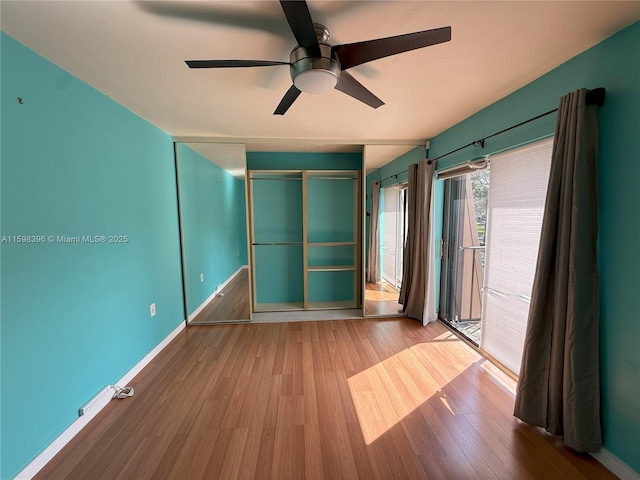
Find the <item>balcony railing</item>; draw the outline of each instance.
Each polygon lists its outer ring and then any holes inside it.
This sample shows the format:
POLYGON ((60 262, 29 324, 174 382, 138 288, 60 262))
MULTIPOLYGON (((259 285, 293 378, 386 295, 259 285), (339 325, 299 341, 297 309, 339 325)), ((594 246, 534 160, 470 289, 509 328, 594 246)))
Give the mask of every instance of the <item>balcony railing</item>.
MULTIPOLYGON (((482 282, 481 281, 482 276, 480 276, 480 280, 476 282, 476 271, 478 268, 476 265, 477 251, 484 253, 485 246, 477 245, 470 246, 463 246, 459 247, 459 252, 464 255, 465 251, 472 251, 472 257, 470 277, 469 299, 468 303, 469 307, 469 314, 467 318, 459 318, 455 320, 459 323, 470 322, 476 322, 480 320, 480 317, 473 314, 474 301, 474 294, 477 293, 477 297, 481 303, 482 282)), ((464 275, 462 280, 466 283, 466 275, 464 275)))

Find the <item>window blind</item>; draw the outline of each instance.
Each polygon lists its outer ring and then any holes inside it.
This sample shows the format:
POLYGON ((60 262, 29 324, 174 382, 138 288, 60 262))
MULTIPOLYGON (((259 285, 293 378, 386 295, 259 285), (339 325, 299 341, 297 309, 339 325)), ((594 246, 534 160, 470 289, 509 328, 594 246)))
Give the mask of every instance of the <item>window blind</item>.
POLYGON ((491 174, 487 214, 486 259, 483 294, 482 323, 480 347, 515 373, 519 373, 531 293, 537 258, 553 143, 552 137, 490 157, 491 174))

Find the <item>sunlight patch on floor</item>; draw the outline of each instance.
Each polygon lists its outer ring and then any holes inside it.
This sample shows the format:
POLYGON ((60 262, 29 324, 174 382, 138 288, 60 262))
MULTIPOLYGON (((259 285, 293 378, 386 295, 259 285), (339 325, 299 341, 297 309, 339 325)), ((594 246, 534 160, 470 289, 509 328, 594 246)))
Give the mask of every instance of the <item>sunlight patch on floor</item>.
POLYGON ((456 415, 455 408, 441 389, 459 374, 453 369, 433 375, 425 357, 436 350, 437 344, 420 344, 403 351, 349 378, 348 381, 353 401, 365 442, 370 444, 402 420, 431 397, 437 395, 452 415, 456 415))
POLYGON ((365 442, 369 445, 399 423, 426 402, 431 400, 443 406, 451 416, 480 412, 484 408, 477 404, 475 398, 465 396, 466 389, 460 386, 469 381, 474 382, 487 374, 494 383, 500 386, 513 395, 516 389, 516 380, 510 376, 477 351, 470 348, 459 348, 461 340, 449 330, 427 342, 417 344, 398 353, 354 375, 348 379, 350 391, 365 442), (465 374, 465 379, 462 384, 450 385, 455 378, 465 374))

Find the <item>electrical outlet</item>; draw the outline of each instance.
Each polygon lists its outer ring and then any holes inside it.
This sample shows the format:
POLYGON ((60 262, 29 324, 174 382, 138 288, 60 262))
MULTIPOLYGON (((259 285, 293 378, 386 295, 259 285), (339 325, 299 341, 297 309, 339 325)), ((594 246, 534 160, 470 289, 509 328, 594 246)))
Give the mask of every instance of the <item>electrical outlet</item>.
POLYGON ((202 272, 200 275, 200 282, 203 282, 204 280, 204 275, 202 272))
POLYGON ((240 258, 240 251, 237 251, 237 257, 240 258))
POLYGON ((156 315, 156 304, 154 303, 153 302, 150 306, 150 316, 153 317, 156 315))

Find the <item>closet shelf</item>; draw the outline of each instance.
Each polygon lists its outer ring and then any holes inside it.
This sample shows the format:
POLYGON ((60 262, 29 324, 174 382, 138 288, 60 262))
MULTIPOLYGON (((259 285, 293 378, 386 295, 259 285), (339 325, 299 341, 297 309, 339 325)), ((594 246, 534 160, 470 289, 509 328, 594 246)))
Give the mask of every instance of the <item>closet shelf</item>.
POLYGON ((307 246, 310 247, 315 247, 334 246, 351 246, 356 245, 356 242, 352 241, 348 241, 350 242, 307 242, 307 246))
POLYGON ((301 181, 301 177, 277 177, 265 178, 259 177, 255 177, 250 179, 253 181, 275 181, 273 180, 282 181, 284 180, 289 181, 291 180, 296 181, 301 181))
POLYGON ((324 265, 322 266, 308 266, 307 269, 309 272, 332 271, 351 271, 356 270, 356 265, 324 265))
POLYGON ((304 243, 302 242, 256 242, 251 244, 254 246, 264 246, 283 245, 301 245, 304 243))

